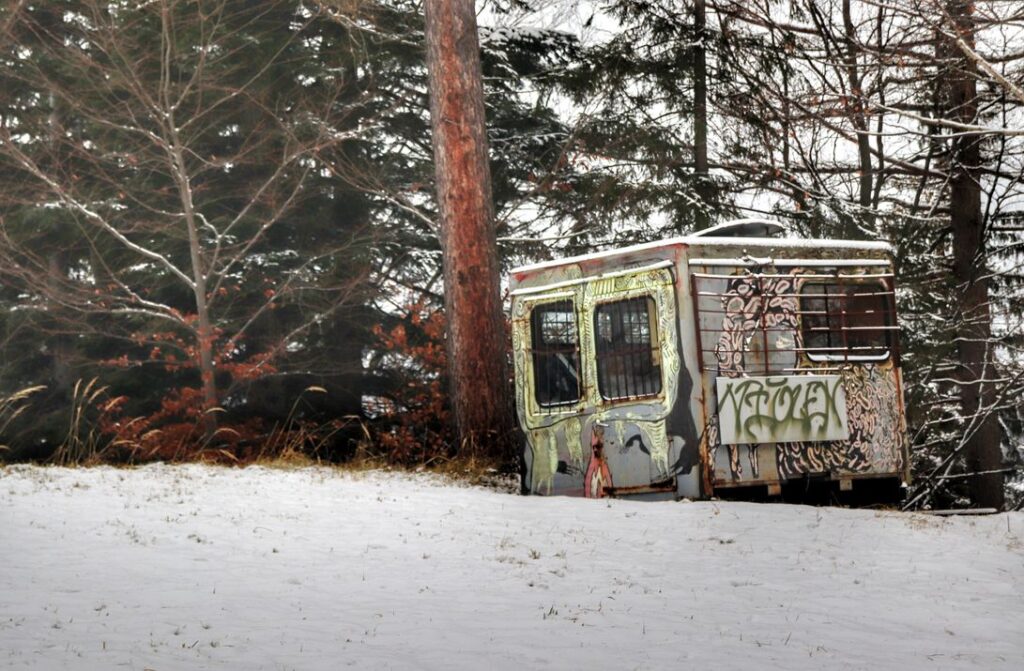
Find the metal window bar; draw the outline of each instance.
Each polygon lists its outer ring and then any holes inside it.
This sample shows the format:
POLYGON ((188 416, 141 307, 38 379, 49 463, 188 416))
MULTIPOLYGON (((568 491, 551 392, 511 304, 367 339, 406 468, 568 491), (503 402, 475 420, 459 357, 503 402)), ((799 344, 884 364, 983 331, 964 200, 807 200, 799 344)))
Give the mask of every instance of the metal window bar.
POLYGON ((769 371, 769 345, 766 318, 766 312, 768 308, 768 303, 764 286, 764 277, 758 276, 758 290, 760 297, 760 323, 763 347, 762 354, 763 374, 767 375, 769 371))
POLYGON ((691 276, 701 279, 718 279, 733 280, 739 277, 757 277, 773 279, 804 279, 841 280, 854 278, 858 280, 871 279, 890 279, 895 276, 891 273, 879 273, 856 275, 840 275, 833 273, 790 274, 786 273, 750 273, 746 275, 725 274, 693 272, 691 276))
POLYGON ((655 303, 649 295, 597 305, 594 314, 595 352, 597 361, 598 389, 603 400, 630 400, 654 396, 661 392, 661 368, 659 335, 657 331, 655 303))
POLYGON ((581 398, 580 347, 573 300, 565 300, 538 305, 531 313, 531 353, 534 376, 534 393, 537 403, 542 407, 555 407, 576 404, 581 398))
MULTIPOLYGON (((846 309, 848 302, 848 298, 845 292, 841 290, 838 296, 840 333, 843 350, 842 354, 844 362, 849 362, 849 343, 845 327, 847 326, 846 309)), ((832 325, 832 316, 830 313, 827 317, 830 330, 832 325)), ((829 336, 831 345, 832 332, 830 332, 829 336)), ((827 294, 829 285, 825 285, 827 294)), ((831 298, 826 298, 826 305, 831 298)))
POLYGON ((719 315, 726 315, 725 301, 733 295, 728 293, 729 282, 741 277, 752 279, 761 308, 753 336, 763 352, 747 352, 745 367, 747 371, 774 374, 787 372, 835 370, 837 365, 861 362, 880 361, 890 357, 898 364, 900 352, 895 306, 894 278, 891 273, 862 275, 753 273, 747 276, 691 273, 691 286, 697 323, 695 331, 700 371, 715 370, 720 366, 718 347, 721 331, 719 315), (798 302, 796 326, 781 325, 768 326, 766 308, 775 297, 796 297, 798 302), (800 277, 809 280, 799 293, 775 294, 766 290, 766 279, 800 277), (784 364, 786 353, 793 353, 802 363, 795 367, 784 364), (807 305, 817 298, 822 305, 807 305))

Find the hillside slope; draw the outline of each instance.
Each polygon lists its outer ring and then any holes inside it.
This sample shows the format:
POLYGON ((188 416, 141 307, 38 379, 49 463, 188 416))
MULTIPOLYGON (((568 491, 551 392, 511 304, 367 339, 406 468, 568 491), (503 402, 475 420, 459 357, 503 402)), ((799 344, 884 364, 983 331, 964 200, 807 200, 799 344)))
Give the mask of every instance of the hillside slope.
POLYGON ((948 519, 897 513, 734 503, 663 503, 527 498, 443 482, 435 477, 384 473, 349 474, 327 469, 279 470, 157 465, 133 470, 14 467, 0 470, 0 667, 22 669, 331 669, 340 667, 410 669, 712 668, 863 669, 1020 669, 1024 656, 1024 514, 948 519))

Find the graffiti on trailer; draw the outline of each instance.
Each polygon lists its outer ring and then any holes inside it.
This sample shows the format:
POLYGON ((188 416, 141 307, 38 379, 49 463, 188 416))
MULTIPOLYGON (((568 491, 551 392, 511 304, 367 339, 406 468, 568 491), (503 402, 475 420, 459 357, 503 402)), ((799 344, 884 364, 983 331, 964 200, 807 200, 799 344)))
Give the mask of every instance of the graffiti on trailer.
POLYGON ((717 377, 717 389, 721 443, 730 444, 844 440, 849 438, 846 398, 841 376, 836 375, 804 375, 733 378, 717 377))
MULTIPOLYGON (((906 435, 898 370, 892 360, 872 364, 856 365, 841 371, 842 392, 845 396, 849 436, 842 439, 774 442, 774 450, 778 476, 783 479, 795 478, 811 472, 835 471, 855 473, 890 473, 903 468, 906 435)), ((783 361, 781 351, 772 351, 773 364, 783 368, 796 368, 814 365, 796 354, 803 345, 799 321, 799 295, 806 269, 793 267, 787 277, 760 277, 753 275, 738 275, 729 281, 720 305, 724 314, 719 324, 708 322, 707 326, 722 329, 715 351, 718 359, 718 376, 743 378, 758 361, 757 354, 748 362, 758 329, 788 329, 794 332, 797 346, 790 361, 783 361)), ((719 438, 720 417, 715 412, 707 421, 702 439, 708 451, 708 460, 714 465, 719 447, 727 447, 729 476, 721 476, 738 482, 744 475, 744 463, 740 455, 743 444, 726 443, 719 438)), ((753 441, 746 444, 751 477, 760 478, 759 452, 765 447, 753 441)))

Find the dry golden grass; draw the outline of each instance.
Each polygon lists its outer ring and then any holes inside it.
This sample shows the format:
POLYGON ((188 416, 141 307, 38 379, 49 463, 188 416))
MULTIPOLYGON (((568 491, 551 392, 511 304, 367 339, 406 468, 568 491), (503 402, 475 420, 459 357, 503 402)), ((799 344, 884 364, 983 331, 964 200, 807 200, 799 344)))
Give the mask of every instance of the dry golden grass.
MULTIPOLYGON (((1 441, 8 427, 19 417, 27 412, 31 406, 31 397, 36 394, 46 389, 46 385, 37 385, 20 390, 7 396, 0 396, 0 439, 1 441)), ((0 443, 0 452, 10 450, 7 445, 0 443)))
MULTIPOLYGON (((373 441, 372 433, 358 416, 326 423, 314 423, 298 418, 299 395, 287 418, 273 427, 251 456, 243 460, 228 451, 212 447, 181 452, 191 455, 185 461, 239 467, 250 465, 287 470, 318 467, 351 474, 379 471, 430 473, 460 483, 509 491, 518 490, 518 484, 507 465, 498 459, 477 454, 454 456, 435 455, 422 464, 397 464, 388 458, 387 451, 373 441), (341 463, 330 463, 322 459, 332 439, 342 430, 350 427, 356 422, 362 429, 362 438, 353 458, 341 463)), ((113 459, 112 455, 124 447, 103 434, 94 418, 109 401, 108 389, 95 379, 79 380, 74 387, 65 437, 48 461, 52 464, 67 467, 106 464, 127 469, 150 460, 140 459, 138 450, 129 450, 134 458, 127 463, 122 459, 113 459)), ((13 421, 30 410, 32 397, 47 387, 34 386, 0 398, 0 437, 13 421)), ((310 387, 302 393, 324 393, 321 387, 310 387)), ((9 449, 0 442, 0 452, 9 449)))

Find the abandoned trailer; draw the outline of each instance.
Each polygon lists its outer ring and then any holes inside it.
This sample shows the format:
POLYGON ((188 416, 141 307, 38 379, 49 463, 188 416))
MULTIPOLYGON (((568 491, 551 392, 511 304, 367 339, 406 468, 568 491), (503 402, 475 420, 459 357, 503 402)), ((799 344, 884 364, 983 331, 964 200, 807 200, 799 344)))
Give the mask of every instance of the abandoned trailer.
POLYGON ((887 243, 776 238, 778 223, 747 220, 718 226, 701 234, 517 268, 512 271, 512 329, 518 419, 526 436, 524 490, 530 493, 651 498, 774 495, 813 488, 833 496, 865 495, 870 500, 893 499, 909 475, 891 248, 887 243))

